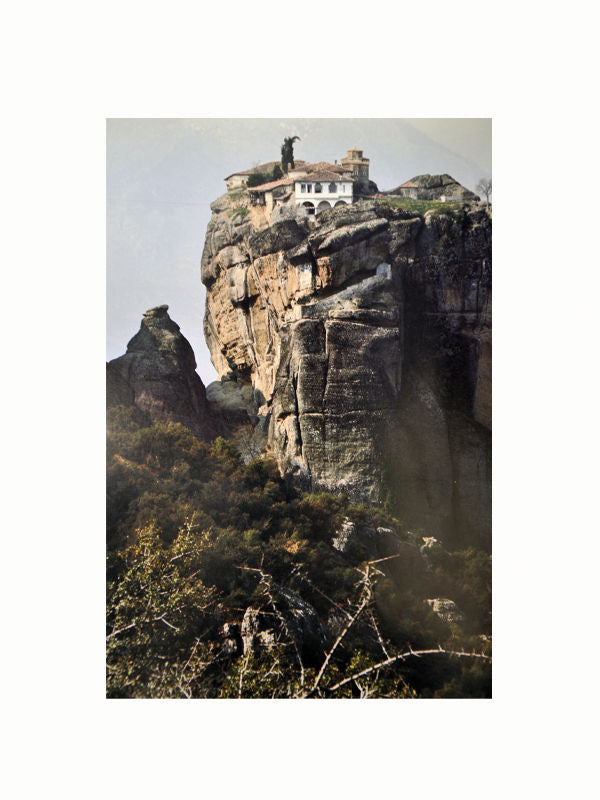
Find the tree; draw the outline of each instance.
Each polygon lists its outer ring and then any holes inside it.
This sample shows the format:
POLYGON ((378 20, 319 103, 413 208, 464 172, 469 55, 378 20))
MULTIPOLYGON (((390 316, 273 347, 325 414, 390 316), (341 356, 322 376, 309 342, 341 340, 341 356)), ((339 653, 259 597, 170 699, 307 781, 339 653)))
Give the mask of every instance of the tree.
POLYGON ((492 180, 487 178, 482 178, 478 183, 476 187, 477 191, 486 196, 486 203, 490 204, 489 203, 489 197, 492 192, 492 180))
POLYGON ((107 551, 107 695, 114 698, 173 697, 198 698, 237 697, 489 697, 491 693, 491 555, 477 548, 452 552, 441 547, 428 550, 429 569, 416 569, 402 524, 379 508, 351 504, 347 497, 301 492, 281 477, 276 463, 265 458, 251 460, 263 440, 244 425, 231 441, 218 437, 210 444, 198 442, 180 423, 153 423, 129 409, 112 410, 109 421, 109 464, 108 487, 110 536, 107 551), (425 601, 430 598, 452 598, 464 614, 464 621, 452 623, 439 618, 425 601), (342 553, 333 542, 346 518, 355 526, 356 537, 342 553), (379 527, 395 531, 392 536, 375 534, 379 527))
POLYGON ((267 173, 255 172, 248 177, 247 185, 249 188, 261 185, 270 181, 272 179, 267 173))
POLYGON ((239 425, 232 434, 232 438, 233 442, 237 448, 244 464, 248 464, 252 461, 261 457, 262 453, 261 445, 259 439, 255 434, 255 430, 251 424, 239 425))
POLYGON ((202 657, 206 650, 199 642, 211 623, 210 610, 216 595, 214 589, 205 586, 198 576, 198 567, 208 534, 195 532, 194 518, 186 523, 170 548, 164 547, 153 524, 140 530, 136 543, 118 556, 123 562, 121 574, 107 585, 107 697, 190 697, 192 688, 190 682, 202 673, 204 664, 202 657))
POLYGON ((288 165, 292 168, 294 168, 294 164, 293 147, 295 140, 300 140, 300 136, 295 136, 291 137, 286 137, 281 148, 281 165, 283 173, 287 173, 288 165))

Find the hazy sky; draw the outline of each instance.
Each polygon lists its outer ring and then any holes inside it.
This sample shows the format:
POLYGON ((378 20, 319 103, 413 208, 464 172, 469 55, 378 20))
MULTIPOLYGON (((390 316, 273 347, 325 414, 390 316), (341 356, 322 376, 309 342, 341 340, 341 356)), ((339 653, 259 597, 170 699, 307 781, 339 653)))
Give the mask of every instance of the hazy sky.
POLYGON ((481 177, 491 177, 491 119, 109 119, 107 123, 107 360, 123 354, 130 338, 137 332, 143 312, 154 305, 169 304, 169 313, 194 348, 199 374, 206 385, 217 377, 202 335, 205 295, 200 276, 200 262, 210 211, 209 204, 225 191, 224 177, 235 171, 249 168, 259 162, 279 160, 283 137, 296 134, 302 138, 294 144, 295 157, 309 161, 340 159, 350 147, 359 147, 370 160, 370 176, 382 190, 390 189, 421 173, 448 173, 471 190, 481 177))

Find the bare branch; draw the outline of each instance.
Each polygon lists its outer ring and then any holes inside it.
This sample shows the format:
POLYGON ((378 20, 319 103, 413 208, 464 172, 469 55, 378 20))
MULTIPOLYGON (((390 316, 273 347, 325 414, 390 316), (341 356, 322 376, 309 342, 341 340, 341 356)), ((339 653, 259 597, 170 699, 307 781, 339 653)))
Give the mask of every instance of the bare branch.
POLYGON ((326 669, 334 652, 352 626, 369 603, 372 597, 372 585, 369 573, 372 564, 377 562, 368 562, 363 572, 363 588, 361 594, 362 598, 357 610, 347 623, 344 628, 338 636, 333 645, 327 654, 311 688, 303 696, 303 698, 309 697, 315 693, 326 669))
POLYGON ((274 671, 277 666, 280 664, 279 659, 276 659, 276 660, 269 670, 265 674, 260 680, 261 683, 265 681, 274 671))
POLYGON ((351 613, 346 609, 327 595, 321 590, 309 579, 307 575, 302 572, 298 572, 298 577, 303 581, 308 584, 311 588, 319 594, 325 599, 334 607, 338 610, 342 611, 346 616, 349 620, 352 616, 351 613))
POLYGON ((248 652, 240 670, 239 681, 238 698, 242 698, 243 685, 243 681, 244 675, 247 669, 248 664, 250 655, 250 650, 248 652))
POLYGON ((383 661, 350 676, 328 688, 328 692, 332 692, 353 681, 359 678, 397 662, 405 660, 411 656, 420 657, 424 655, 443 654, 453 657, 480 658, 484 660, 491 661, 491 657, 481 653, 471 653, 447 650, 440 648, 417 651, 412 650, 400 654, 383 661))
POLYGON ((134 622, 118 630, 114 631, 110 634, 105 637, 107 641, 113 637, 119 635, 119 634, 136 626, 137 622, 134 621, 134 622))
POLYGON ((379 643, 386 658, 390 658, 390 655, 386 648, 374 615, 371 609, 369 612, 369 618, 378 638, 379 643))
POLYGON ((179 628, 173 625, 166 620, 163 615, 155 620, 156 621, 160 621, 170 628, 176 631, 179 631, 179 628))
POLYGON ((305 680, 305 670, 298 646, 295 638, 290 631, 286 620, 279 610, 275 602, 271 589, 272 577, 262 571, 262 558, 261 561, 261 568, 255 568, 243 566, 237 568, 258 573, 260 576, 260 583, 276 615, 292 644, 294 648, 300 669, 300 683, 302 688, 304 688, 305 680))

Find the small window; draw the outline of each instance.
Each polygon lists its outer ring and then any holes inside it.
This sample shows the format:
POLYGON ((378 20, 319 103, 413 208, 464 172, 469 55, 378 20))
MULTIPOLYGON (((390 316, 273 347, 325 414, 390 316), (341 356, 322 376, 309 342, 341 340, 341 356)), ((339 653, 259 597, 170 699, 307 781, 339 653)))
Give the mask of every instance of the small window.
POLYGON ((336 184, 335 182, 331 182, 328 187, 329 193, 336 193, 336 184))
POLYGON ((322 191, 322 184, 317 182, 315 185, 315 193, 321 193, 322 191))
POLYGON ((301 190, 303 193, 306 192, 306 184, 301 184, 301 190))
POLYGON ((307 184, 307 193, 311 193, 312 191, 312 184, 307 184))

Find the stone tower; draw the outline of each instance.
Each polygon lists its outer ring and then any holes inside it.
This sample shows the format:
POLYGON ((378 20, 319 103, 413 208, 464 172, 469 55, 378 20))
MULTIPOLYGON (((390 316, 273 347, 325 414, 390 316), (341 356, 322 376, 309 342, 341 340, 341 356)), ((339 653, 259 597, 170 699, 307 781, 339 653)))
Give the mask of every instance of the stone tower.
POLYGON ((369 159, 363 157, 363 151, 357 148, 353 148, 348 150, 347 156, 341 159, 341 163, 344 168, 351 172, 356 182, 362 185, 367 185, 369 181, 369 159))

